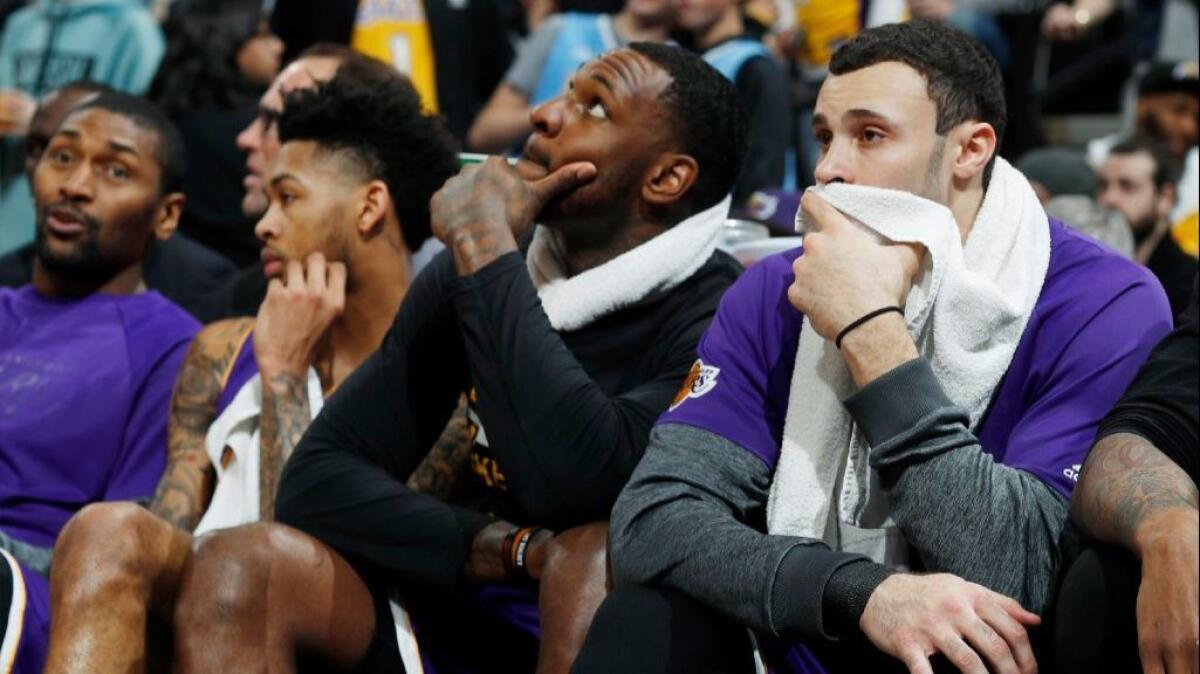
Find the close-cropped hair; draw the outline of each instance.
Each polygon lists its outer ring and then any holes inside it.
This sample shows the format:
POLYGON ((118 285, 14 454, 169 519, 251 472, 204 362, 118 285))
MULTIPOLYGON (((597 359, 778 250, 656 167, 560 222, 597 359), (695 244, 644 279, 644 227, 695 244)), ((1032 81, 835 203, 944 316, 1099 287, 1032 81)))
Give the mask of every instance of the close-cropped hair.
POLYGON ((158 137, 154 156, 160 167, 159 195, 163 195, 175 192, 182 192, 186 167, 186 152, 183 140, 177 128, 156 105, 147 99, 111 89, 101 91, 99 95, 72 111, 73 115, 85 110, 97 109, 128 118, 136 125, 152 132, 158 137))
POLYGON ((407 78, 385 64, 365 57, 344 62, 332 79, 314 88, 299 90, 287 96, 279 122, 280 142, 312 141, 321 149, 343 154, 361 169, 365 180, 382 180, 388 187, 407 247, 414 252, 431 236, 429 203, 432 196, 458 170, 457 144, 440 119, 424 111, 419 96, 407 78))
POLYGON ((683 151, 697 161, 698 175, 693 187, 694 211, 698 212, 716 204, 732 190, 739 176, 748 145, 748 116, 734 85, 700 57, 680 47, 655 43, 635 42, 627 46, 648 58, 671 76, 672 82, 660 95, 660 101, 669 117, 669 128, 675 130, 683 151))
MULTIPOLYGON (((942 136, 959 124, 973 120, 990 124, 996 132, 997 150, 1007 126, 1007 114, 1002 73, 998 64, 980 43, 966 34, 937 21, 915 20, 904 23, 884 25, 867 30, 843 45, 832 56, 829 68, 831 75, 842 75, 884 62, 898 62, 909 66, 921 74, 927 82, 927 91, 937 110, 936 132, 942 136)), ((985 186, 989 183, 995 155, 985 168, 983 180, 985 186)))
POLYGON ((1139 135, 1122 140, 1110 149, 1110 155, 1123 155, 1146 154, 1154 163, 1153 179, 1156 190, 1160 190, 1167 185, 1174 185, 1180 178, 1180 168, 1179 163, 1161 142, 1149 136, 1139 135))

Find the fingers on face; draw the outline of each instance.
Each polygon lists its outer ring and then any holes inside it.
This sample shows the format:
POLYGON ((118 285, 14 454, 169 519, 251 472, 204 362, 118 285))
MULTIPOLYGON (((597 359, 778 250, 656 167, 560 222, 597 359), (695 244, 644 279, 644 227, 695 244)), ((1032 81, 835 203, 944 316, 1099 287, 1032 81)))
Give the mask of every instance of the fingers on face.
POLYGON ((836 217, 841 215, 831 205, 812 190, 808 190, 803 195, 800 202, 801 211, 807 216, 806 218, 814 227, 813 232, 823 232, 836 221, 836 217))
POLYGON ((286 287, 296 289, 302 288, 305 284, 303 263, 295 260, 288 260, 286 268, 286 287))
POLYGON ((306 276, 305 281, 310 292, 314 294, 320 294, 324 292, 327 281, 327 267, 325 259, 323 255, 319 253, 312 253, 306 257, 306 276))

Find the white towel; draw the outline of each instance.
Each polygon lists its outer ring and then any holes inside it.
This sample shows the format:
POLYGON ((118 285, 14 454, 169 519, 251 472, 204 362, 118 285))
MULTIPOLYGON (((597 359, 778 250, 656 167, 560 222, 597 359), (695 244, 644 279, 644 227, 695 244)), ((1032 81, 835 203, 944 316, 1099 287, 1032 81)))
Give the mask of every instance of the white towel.
POLYGON ((648 241, 599 266, 569 277, 557 248, 554 232, 538 224, 526 256, 527 268, 552 326, 560 332, 578 329, 612 312, 635 303, 653 292, 670 290, 689 278, 707 261, 714 251, 729 210, 731 199, 727 197, 718 204, 688 218, 648 241))
MULTIPOLYGON (((226 408, 210 426, 206 436, 206 450, 218 477, 212 500, 193 535, 198 536, 210 531, 259 521, 260 439, 260 424, 262 393, 261 375, 255 374, 241 388, 226 408), (226 467, 222 467, 222 456, 227 446, 232 450, 235 459, 226 467)), ((414 631, 406 611, 393 599, 390 603, 399 652, 406 671, 419 674, 424 671, 414 631)), ((320 380, 315 370, 310 368, 307 374, 307 390, 310 413, 314 420, 323 406, 324 399, 320 380)))
MULTIPOLYGON (((1050 259, 1049 221, 1026 179, 1001 158, 997 158, 989 188, 965 245, 948 208, 905 192, 841 184, 826 185, 817 192, 841 213, 888 241, 922 244, 928 251, 905 304, 905 321, 920 353, 927 358, 951 401, 969 410, 972 429, 977 425, 1008 366, 1041 291, 1050 259)), ((854 391, 852 378, 835 346, 812 331, 806 317, 802 327, 779 460, 768 502, 768 529, 772 533, 822 539, 835 549, 863 553, 882 563, 903 564, 907 546, 890 514, 889 506, 868 463, 869 449, 841 402, 854 391)))
MULTIPOLYGON (((240 389, 225 409, 210 426, 205 438, 205 449, 216 472, 217 480, 212 499, 194 533, 198 536, 209 531, 237 526, 259 520, 260 446, 259 418, 261 413, 262 385, 260 374, 255 374, 240 389), (226 446, 233 452, 233 459, 226 468, 222 466, 222 459, 226 446)), ((322 387, 316 371, 310 368, 307 375, 307 390, 310 413, 314 419, 323 405, 322 387)))

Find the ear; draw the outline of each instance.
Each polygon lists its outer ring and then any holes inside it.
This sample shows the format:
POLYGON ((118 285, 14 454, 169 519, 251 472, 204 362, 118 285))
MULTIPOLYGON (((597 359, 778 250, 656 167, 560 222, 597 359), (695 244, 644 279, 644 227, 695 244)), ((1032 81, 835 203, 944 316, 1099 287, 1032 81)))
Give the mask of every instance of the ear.
POLYGON ((390 192, 386 184, 380 180, 373 180, 364 187, 357 215, 356 227, 361 238, 368 240, 383 232, 389 210, 392 204, 390 192))
POLYGON ((698 177, 698 162, 687 154, 667 153, 651 166, 642 187, 641 195, 644 201, 655 206, 668 206, 680 200, 690 189, 698 177))
POLYGON ((1157 214, 1160 220, 1168 219, 1176 204, 1176 184, 1166 184, 1160 189, 1157 201, 1157 214))
POLYGON ((955 150, 953 170, 954 180, 962 182, 972 182, 977 176, 981 177, 988 163, 994 157, 997 147, 997 137, 994 129, 990 124, 983 122, 967 122, 958 126, 952 134, 955 150))
POLYGON ((175 192, 168 194, 161 199, 155 215, 154 234, 158 240, 165 240, 170 238, 176 230, 185 204, 186 198, 183 193, 175 192))

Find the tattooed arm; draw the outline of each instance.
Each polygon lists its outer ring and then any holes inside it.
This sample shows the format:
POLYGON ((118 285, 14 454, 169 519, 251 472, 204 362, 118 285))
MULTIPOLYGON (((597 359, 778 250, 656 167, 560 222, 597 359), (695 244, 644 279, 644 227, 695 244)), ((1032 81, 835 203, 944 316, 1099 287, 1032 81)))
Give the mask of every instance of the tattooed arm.
POLYGON ((430 452, 413 472, 407 481, 407 486, 415 491, 427 494, 444 501, 451 501, 459 486, 459 479, 468 464, 475 431, 467 415, 467 401, 465 395, 460 397, 459 403, 441 435, 430 452))
POLYGON ((1071 506, 1072 517, 1090 535, 1100 540, 1121 545, 1140 554, 1157 524, 1174 516, 1194 518, 1200 505, 1200 493, 1187 474, 1143 437, 1129 433, 1115 433, 1100 440, 1092 450, 1084 466, 1071 506))
POLYGON ((168 423, 168 463, 163 477, 159 482, 150 510, 168 522, 187 531, 193 531, 206 509, 216 475, 205 449, 205 436, 216 415, 216 405, 222 389, 222 376, 236 358, 249 324, 249 319, 234 319, 209 325, 197 335, 188 351, 175 384, 168 423))
POLYGON ((268 376, 264 375, 260 424, 260 518, 265 521, 274 519, 274 506, 279 478, 284 464, 295 448, 312 419, 307 395, 307 373, 299 375, 287 371, 268 376))

